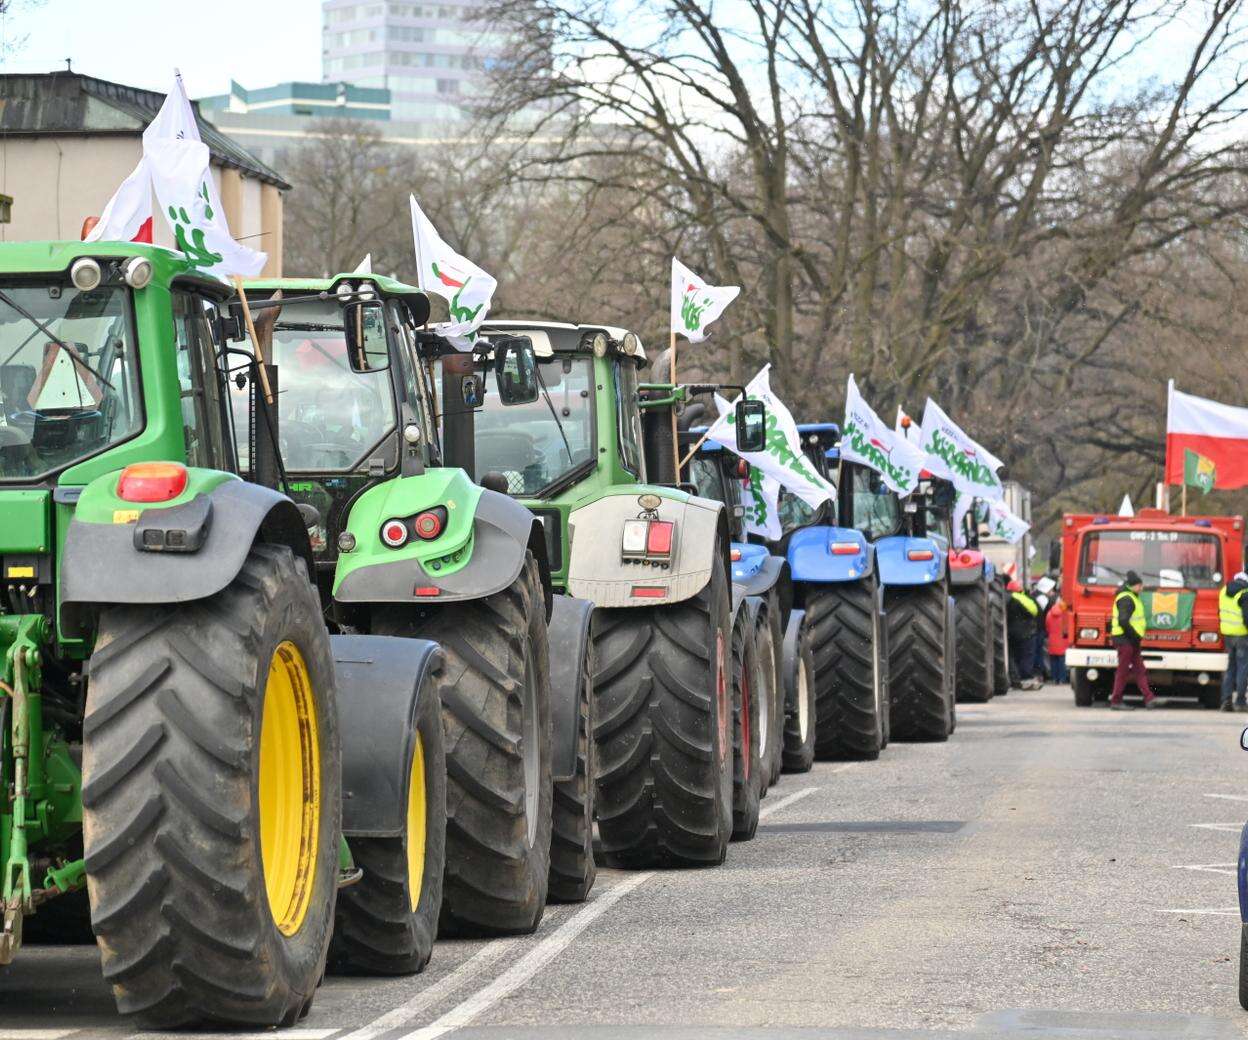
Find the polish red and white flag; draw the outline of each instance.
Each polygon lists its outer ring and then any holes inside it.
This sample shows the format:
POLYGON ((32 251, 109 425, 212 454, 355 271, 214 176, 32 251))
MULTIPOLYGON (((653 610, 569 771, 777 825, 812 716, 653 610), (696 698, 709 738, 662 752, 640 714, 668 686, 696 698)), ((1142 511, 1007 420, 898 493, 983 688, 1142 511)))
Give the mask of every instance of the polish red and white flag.
POLYGON ((1186 451, 1191 451, 1212 461, 1215 468, 1215 488, 1232 489, 1248 486, 1248 407, 1230 405, 1178 391, 1171 379, 1168 390, 1165 483, 1172 485, 1184 484, 1186 451))

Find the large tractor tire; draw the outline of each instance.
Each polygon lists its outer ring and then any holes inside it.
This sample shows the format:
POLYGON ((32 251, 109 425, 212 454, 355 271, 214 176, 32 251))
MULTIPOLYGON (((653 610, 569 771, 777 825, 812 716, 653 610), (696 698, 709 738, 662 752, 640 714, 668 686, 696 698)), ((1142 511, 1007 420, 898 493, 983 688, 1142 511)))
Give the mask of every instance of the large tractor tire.
POLYGON ((783 736, 783 770, 789 773, 805 773, 812 768, 815 756, 816 722, 813 646, 809 629, 805 622, 804 612, 794 610, 785 633, 782 658, 785 702, 785 720, 783 736))
POLYGON ((373 631, 379 634, 432 639, 442 646, 445 658, 440 696, 445 737, 447 780, 447 844, 440 935, 528 934, 539 926, 547 899, 552 828, 551 721, 547 622, 537 561, 528 553, 525 566, 511 586, 492 596, 421 611, 406 607, 375 609, 373 631))
POLYGON ((252 549, 237 577, 220 594, 190 603, 108 608, 102 612, 90 673, 83 733, 83 827, 88 890, 104 976, 111 983, 118 1007, 153 1027, 174 1028, 200 1022, 261 1026, 290 1025, 307 1013, 325 965, 334 914, 340 833, 340 758, 332 655, 319 601, 304 565, 286 546, 259 544, 252 549))
POLYGON ((754 627, 747 608, 743 606, 739 612, 732 632, 731 661, 733 728, 733 841, 752 840, 757 829, 764 781, 760 739, 761 735, 761 693, 763 686, 762 671, 756 648, 754 627))
POLYGON ((994 654, 992 597, 990 586, 981 578, 976 584, 959 587, 955 595, 956 609, 956 699, 961 702, 986 703, 993 697, 993 658, 994 654))
POLYGON ((586 899, 596 879, 596 867, 593 848, 593 786, 596 767, 596 752, 593 737, 594 710, 592 644, 583 661, 582 691, 579 704, 576 773, 571 779, 555 783, 554 788, 550 866, 548 898, 551 902, 578 903, 586 899))
POLYGON ((891 738, 903 741, 946 741, 951 730, 951 708, 944 663, 945 658, 947 606, 944 584, 936 584, 886 590, 886 614, 889 626, 888 639, 890 690, 891 738))
POLYGON ((393 836, 351 838, 350 846, 355 865, 363 870, 360 879, 340 892, 329 958, 330 970, 340 973, 398 975, 419 973, 428 964, 438 929, 445 866, 446 802, 446 768, 441 710, 434 681, 420 691, 411 746, 403 834, 393 836))
POLYGON ((816 754, 821 759, 876 760, 885 745, 884 725, 883 670, 880 654, 881 626, 875 576, 871 575, 861 581, 812 586, 806 596, 806 623, 811 632, 814 660, 816 719, 816 754))
POLYGON ((783 682, 781 668, 781 652, 782 638, 779 598, 774 590, 761 601, 756 621, 755 644, 761 672, 760 703, 760 750, 763 772, 763 796, 778 781, 783 771, 784 725, 785 718, 783 682))
POLYGON ((1009 677, 1006 653, 1005 616, 1005 602, 1004 589, 1000 581, 995 581, 991 588, 991 621, 993 636, 993 695, 998 697, 1007 695, 1009 689, 1009 677))
POLYGON ((603 860, 609 866, 631 869, 660 865, 719 864, 725 859, 732 828, 733 778, 729 587, 724 567, 717 557, 708 585, 697 596, 676 604, 651 609, 629 608, 594 610, 597 781, 595 794, 603 860))

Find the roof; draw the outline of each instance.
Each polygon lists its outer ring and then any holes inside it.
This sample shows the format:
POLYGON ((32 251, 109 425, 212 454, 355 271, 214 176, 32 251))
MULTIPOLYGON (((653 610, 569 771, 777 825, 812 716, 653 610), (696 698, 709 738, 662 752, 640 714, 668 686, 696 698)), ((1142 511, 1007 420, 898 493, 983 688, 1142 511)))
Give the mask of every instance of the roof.
MULTIPOLYGON (((555 350, 572 351, 578 349, 580 338, 587 332, 605 331, 612 340, 620 341, 630 330, 615 326, 594 324, 574 324, 536 319, 489 317, 483 322, 482 329, 487 335, 490 328, 515 333, 521 331, 535 331, 545 333, 555 350)), ((636 356, 638 363, 644 365, 647 359, 644 347, 639 338, 636 356)))
MULTIPOLYGON (((51 134, 101 134, 140 135, 155 117, 166 95, 66 71, 35 74, 0 74, 0 136, 29 136, 51 134)), ((276 172, 202 117, 197 102, 191 101, 202 140, 214 161, 284 190, 291 188, 276 172)))

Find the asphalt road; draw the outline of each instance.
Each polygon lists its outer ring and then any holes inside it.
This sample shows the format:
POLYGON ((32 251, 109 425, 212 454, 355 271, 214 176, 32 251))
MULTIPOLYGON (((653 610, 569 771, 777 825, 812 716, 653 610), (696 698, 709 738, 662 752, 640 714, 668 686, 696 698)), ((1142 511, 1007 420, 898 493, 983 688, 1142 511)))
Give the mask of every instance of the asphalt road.
MULTIPOLYGON (((1114 1040, 1212 1040, 1248 1036, 1248 1014, 1237 1007, 1238 926, 1234 874, 1239 829, 1248 814, 1248 755, 1239 749, 1238 734, 1248 716, 1207 712, 1179 700, 1155 713, 1075 709, 1068 689, 1050 688, 959 709, 959 730, 947 745, 892 745, 878 763, 820 764, 807 776, 786 776, 764 803, 765 818, 754 841, 734 846, 722 869, 638 874, 604 871, 588 905, 552 908, 535 937, 439 944, 425 974, 405 980, 327 979, 308 1019, 284 1035, 292 1040, 411 1038, 587 1040, 778 1038, 973 1040, 1114 1040)), ((0 978, 0 1039, 47 1040, 133 1034, 114 1014, 93 948, 28 948, 0 978)))

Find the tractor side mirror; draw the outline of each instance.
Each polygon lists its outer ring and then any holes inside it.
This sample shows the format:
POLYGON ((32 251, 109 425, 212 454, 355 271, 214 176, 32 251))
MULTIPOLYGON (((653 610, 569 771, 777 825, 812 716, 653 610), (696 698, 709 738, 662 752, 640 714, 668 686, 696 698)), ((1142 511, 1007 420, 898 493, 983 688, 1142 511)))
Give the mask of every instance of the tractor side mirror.
POLYGON ((526 336, 499 337, 493 341, 495 380, 501 403, 506 406, 532 403, 537 400, 539 392, 537 363, 531 339, 526 336))
POLYGON ((350 365, 353 372, 366 373, 385 370, 389 367, 390 360, 386 333, 384 305, 379 301, 355 301, 345 304, 343 309, 345 333, 350 365))
POLYGON ((735 412, 736 450, 741 453, 749 453, 763 451, 766 446, 766 407, 763 401, 744 399, 737 401, 735 412))

